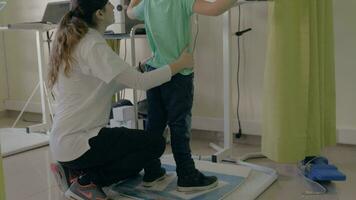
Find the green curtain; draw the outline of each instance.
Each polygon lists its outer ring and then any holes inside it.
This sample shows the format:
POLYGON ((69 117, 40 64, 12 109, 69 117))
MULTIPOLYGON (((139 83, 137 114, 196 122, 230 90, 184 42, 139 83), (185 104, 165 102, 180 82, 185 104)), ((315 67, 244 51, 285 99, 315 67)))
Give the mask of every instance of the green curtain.
POLYGON ((4 181, 3 168, 2 161, 1 150, 1 146, 0 149, 0 200, 5 200, 5 188, 4 181))
POLYGON ((303 159, 307 156, 320 155, 322 148, 336 144, 336 113, 334 43, 332 0, 275 0, 269 4, 269 29, 267 59, 265 74, 262 149, 262 153, 274 161, 288 163, 295 162, 303 159))

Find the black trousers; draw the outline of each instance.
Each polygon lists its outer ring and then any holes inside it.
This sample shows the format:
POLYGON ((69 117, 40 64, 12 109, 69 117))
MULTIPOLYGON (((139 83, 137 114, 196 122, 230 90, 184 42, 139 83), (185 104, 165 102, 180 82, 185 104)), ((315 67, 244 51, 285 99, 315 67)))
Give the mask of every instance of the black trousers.
POLYGON ((158 134, 149 134, 145 131, 123 128, 103 128, 96 137, 94 137, 89 140, 90 150, 74 161, 66 162, 60 162, 63 166, 76 171, 81 171, 90 178, 91 182, 100 186, 108 186, 119 181, 135 176, 142 170, 144 169, 146 173, 154 172, 161 167, 159 159, 164 152, 165 146, 165 141, 163 137, 158 134))
MULTIPOLYGON (((168 124, 171 134, 171 146, 177 168, 176 169, 178 176, 185 176, 190 175, 195 168, 191 153, 190 143, 191 133, 191 121, 194 91, 194 74, 187 75, 177 74, 168 82, 147 91, 148 109, 147 131, 151 134, 162 134, 168 124)), ((152 71, 156 69, 146 64, 146 71, 152 71)))

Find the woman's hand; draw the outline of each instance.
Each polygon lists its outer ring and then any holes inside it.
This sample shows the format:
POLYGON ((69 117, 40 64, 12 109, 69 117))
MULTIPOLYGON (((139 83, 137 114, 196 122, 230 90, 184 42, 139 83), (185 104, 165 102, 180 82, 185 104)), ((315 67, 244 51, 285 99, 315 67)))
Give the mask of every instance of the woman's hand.
POLYGON ((194 67, 194 58, 192 53, 188 53, 188 50, 186 49, 185 48, 183 52, 180 56, 176 61, 170 64, 171 69, 172 73, 172 75, 174 75, 178 73, 184 69, 193 69, 194 67))

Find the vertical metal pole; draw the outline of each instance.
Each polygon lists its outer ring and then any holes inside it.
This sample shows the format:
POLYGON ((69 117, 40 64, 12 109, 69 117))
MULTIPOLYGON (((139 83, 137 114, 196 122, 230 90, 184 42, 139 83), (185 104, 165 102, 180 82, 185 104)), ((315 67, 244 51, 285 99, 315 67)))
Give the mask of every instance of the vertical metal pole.
POLYGON ((44 86, 43 69, 44 60, 44 56, 43 58, 44 53, 43 46, 42 47, 43 42, 42 33, 41 31, 36 31, 36 40, 37 52, 38 64, 39 80, 40 86, 39 84, 40 90, 41 100, 42 118, 42 122, 43 124, 47 124, 47 116, 46 104, 44 86))
MULTIPOLYGON (((133 29, 131 33, 131 63, 134 68, 136 65, 135 47, 135 30, 133 29)), ((137 101, 137 91, 134 87, 133 91, 133 95, 134 113, 134 118, 135 116, 134 124, 134 128, 137 129, 138 127, 138 118, 137 101)))
POLYGON ((224 104, 224 148, 229 150, 232 146, 233 137, 232 136, 232 100, 231 89, 232 91, 231 78, 232 71, 231 64, 231 39, 232 35, 231 28, 231 11, 230 11, 223 13, 223 81, 224 104))

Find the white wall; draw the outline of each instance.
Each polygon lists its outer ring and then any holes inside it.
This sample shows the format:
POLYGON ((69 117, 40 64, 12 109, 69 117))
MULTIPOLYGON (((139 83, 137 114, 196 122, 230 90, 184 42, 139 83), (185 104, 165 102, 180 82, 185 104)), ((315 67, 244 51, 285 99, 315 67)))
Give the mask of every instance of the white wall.
MULTIPOLYGON (((223 94, 222 39, 222 17, 209 17, 199 16, 200 29, 196 57, 197 60, 195 102, 193 111, 193 127, 214 130, 223 130, 223 124, 222 118, 223 114, 223 94)), ((253 3, 255 4, 241 6, 241 30, 252 27, 252 31, 247 33, 241 37, 240 42, 241 46, 240 87, 241 94, 240 107, 240 117, 242 121, 242 128, 249 134, 260 134, 260 127, 262 103, 263 76, 266 46, 267 42, 267 3, 253 3)), ((234 36, 232 45, 233 53, 233 88, 234 116, 236 119, 237 89, 237 85, 236 81, 237 73, 237 38, 234 36)), ((232 31, 237 32, 238 16, 237 8, 234 8, 232 14, 232 31)), ((237 123, 235 119, 234 124, 234 129, 237 130, 237 123)))
MULTIPOLYGON (((8 85, 9 89, 8 98, 5 102, 7 109, 20 109, 22 105, 30 95, 35 87, 38 81, 37 62, 35 40, 35 33, 32 31, 7 31, 5 34, 5 43, 7 67, 8 85)), ((41 0, 12 0, 8 2, 7 6, 3 11, 3 22, 7 24, 22 22, 39 21, 41 20, 47 1, 41 0)), ((39 108, 39 90, 32 101, 35 108, 39 108)), ((34 111, 31 108, 30 111, 34 111)))
MULTIPOLYGON (((3 39, 3 34, 4 33, 0 32, 0 112, 5 110, 4 102, 7 97, 7 85, 6 76, 6 72, 5 63, 6 65, 5 59, 5 55, 3 39)), ((1 25, 3 21, 3 17, 1 12, 0 14, 0 23, 1 25)))
MULTIPOLYGON (((335 43, 336 71, 337 107, 337 120, 338 138, 339 142, 349 144, 356 144, 356 107, 353 102, 356 102, 355 82, 356 68, 356 27, 354 21, 355 17, 356 1, 344 0, 334 0, 335 43)), ((222 61, 221 18, 200 17, 202 33, 200 34, 197 57, 198 63, 196 87, 197 86, 195 107, 194 108, 194 117, 195 121, 194 126, 200 128, 206 128, 214 130, 223 130, 223 123, 222 118, 223 114, 222 83, 222 71, 221 67, 222 61)), ((267 19, 267 7, 265 3, 252 5, 246 5, 242 7, 242 20, 243 28, 253 27, 253 31, 244 36, 244 43, 242 60, 241 83, 242 90, 241 97, 241 108, 242 128, 249 134, 260 134, 262 103, 262 94, 264 65, 266 49, 267 19)), ((233 24, 236 24, 236 16, 233 20, 233 24)))
POLYGON ((356 94, 355 87, 356 83, 355 79, 356 75, 356 26, 354 20, 356 17, 356 13, 354 12, 356 8, 356 1, 344 0, 337 0, 334 7, 335 9, 335 21, 334 19, 335 27, 336 40, 335 45, 336 55, 336 59, 337 91, 337 103, 338 107, 337 112, 337 117, 338 125, 342 127, 356 129, 356 107, 354 103, 356 102, 356 94))
MULTIPOLYGON (((334 0, 335 43, 336 71, 337 107, 337 119, 338 139, 341 143, 352 144, 356 144, 356 107, 353 102, 356 102, 355 82, 356 68, 356 27, 354 21, 355 17, 356 1, 344 0, 334 0)), ((194 126, 200 128, 206 128, 214 130, 223 130, 223 123, 222 118, 223 114, 222 83, 222 71, 221 67, 222 61, 221 18, 200 17, 201 30, 199 41, 197 57, 198 63, 196 86, 197 87, 194 111, 194 126)), ((263 3, 252 5, 246 5, 242 7, 242 28, 252 27, 253 31, 244 36, 244 43, 242 61, 242 69, 240 78, 242 90, 241 97, 241 109, 242 127, 249 134, 261 134, 261 111, 263 79, 264 65, 266 49, 267 19, 267 6, 263 3)), ((233 24, 236 24, 236 16, 233 20, 233 24)))
MULTIPOLYGON (((197 128, 215 130, 222 130, 223 103, 222 92, 223 83, 222 74, 222 17, 207 17, 199 16, 200 32, 197 45, 196 61, 195 100, 193 111, 193 127, 197 128)), ((250 134, 261 134, 260 127, 261 122, 263 78, 267 37, 267 8, 266 3, 257 3, 242 6, 242 28, 250 28, 254 29, 242 37, 242 61, 240 78, 241 86, 241 107, 240 114, 244 130, 250 134)), ((343 141, 349 140, 356 144, 356 106, 352 103, 356 101, 356 95, 354 91, 356 67, 355 55, 356 49, 356 27, 353 21, 356 17, 354 11, 356 7, 356 1, 344 0, 334 0, 334 6, 335 10, 336 56, 337 102, 337 125, 340 132, 344 134, 343 141)), ((18 101, 24 102, 38 81, 34 47, 35 43, 34 34, 27 32, 13 32, 5 34, 10 94, 8 104, 14 104, 18 101)), ((10 0, 4 14, 4 23, 39 20, 40 19, 47 1, 39 0, 10 0)), ((146 44, 141 42, 144 47, 140 48, 139 58, 149 55, 146 44)), ((232 13, 233 19, 233 31, 237 30, 237 13, 235 8, 232 13)), ((236 38, 234 38, 233 47, 233 55, 237 55, 236 46, 236 38)), ((236 59, 234 59, 234 74, 236 79, 236 59)), ((236 87, 233 91, 234 101, 236 103, 236 87)), ((38 104, 39 100, 38 94, 33 102, 38 104)), ((3 83, 3 77, 0 76, 0 83, 3 83)))
POLYGON ((336 78, 337 108, 337 124, 339 131, 345 136, 341 139, 346 143, 356 143, 356 108, 355 104, 356 100, 356 94, 355 90, 356 80, 356 29, 355 21, 356 17, 356 1, 348 0, 334 0, 334 9, 335 15, 334 19, 336 40, 335 41, 336 67, 336 78))

